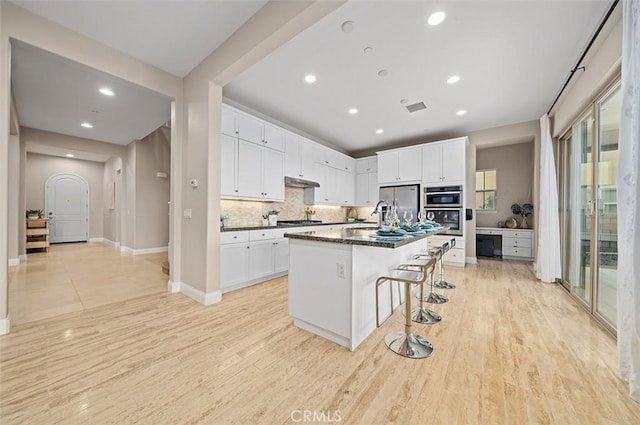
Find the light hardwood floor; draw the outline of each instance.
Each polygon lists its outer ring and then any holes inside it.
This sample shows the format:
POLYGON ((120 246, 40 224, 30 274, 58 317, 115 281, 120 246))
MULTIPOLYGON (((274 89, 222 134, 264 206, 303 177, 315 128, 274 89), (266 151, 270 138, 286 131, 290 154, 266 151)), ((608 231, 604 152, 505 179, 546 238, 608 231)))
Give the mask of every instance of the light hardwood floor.
POLYGON ((445 318, 437 326, 415 325, 436 347, 432 357, 421 360, 404 359, 388 350, 382 340, 387 332, 402 329, 402 308, 354 352, 293 327, 287 313, 287 277, 224 295, 222 302, 207 308, 179 294, 161 293, 13 327, 11 334, 0 337, 0 424, 274 424, 309 423, 376 424, 640 424, 640 405, 629 399, 626 386, 617 378, 615 341, 559 286, 539 283, 534 279, 529 264, 506 261, 480 260, 479 265, 461 269, 447 268, 447 277, 459 287, 447 292, 451 302, 435 307, 445 318), (325 416, 325 421, 302 422, 304 409, 325 416))
POLYGON ((122 253, 117 249, 100 243, 72 243, 51 245, 49 252, 39 252, 29 253, 27 261, 19 266, 10 268, 8 299, 11 324, 19 324, 92 308, 102 305, 146 295, 162 293, 166 291, 168 277, 162 273, 161 264, 167 257, 166 253, 135 256, 122 253))

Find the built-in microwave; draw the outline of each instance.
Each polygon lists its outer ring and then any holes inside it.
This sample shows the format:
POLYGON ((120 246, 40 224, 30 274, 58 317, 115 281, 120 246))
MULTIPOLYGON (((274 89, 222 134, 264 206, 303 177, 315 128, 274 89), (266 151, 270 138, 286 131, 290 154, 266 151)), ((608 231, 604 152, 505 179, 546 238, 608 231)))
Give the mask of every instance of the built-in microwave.
POLYGON ((424 187, 424 208, 440 208, 463 207, 463 193, 462 186, 446 186, 442 187, 424 187))
POLYGON ((427 207, 425 210, 427 217, 443 226, 447 227, 450 229, 442 233, 453 235, 462 236, 463 234, 463 228, 465 219, 464 208, 431 208, 427 207), (431 218, 431 213, 433 213, 433 218, 431 218))

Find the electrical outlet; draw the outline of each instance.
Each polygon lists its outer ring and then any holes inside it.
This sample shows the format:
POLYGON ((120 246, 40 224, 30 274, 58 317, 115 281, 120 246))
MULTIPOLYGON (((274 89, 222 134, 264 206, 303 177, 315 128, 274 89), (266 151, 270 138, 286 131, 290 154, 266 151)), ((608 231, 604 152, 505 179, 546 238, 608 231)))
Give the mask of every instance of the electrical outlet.
POLYGON ((338 263, 337 266, 337 277, 341 278, 345 278, 345 271, 346 265, 343 263, 338 263))

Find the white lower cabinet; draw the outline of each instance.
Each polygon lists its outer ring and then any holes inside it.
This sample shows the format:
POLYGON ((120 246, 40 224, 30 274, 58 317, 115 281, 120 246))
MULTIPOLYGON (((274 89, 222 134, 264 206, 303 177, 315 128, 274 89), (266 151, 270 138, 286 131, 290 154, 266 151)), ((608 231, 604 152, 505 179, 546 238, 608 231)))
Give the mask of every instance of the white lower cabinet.
POLYGON ((436 235, 427 238, 427 244, 429 248, 442 246, 446 242, 454 238, 456 239, 456 244, 454 248, 449 250, 443 257, 445 264, 456 265, 454 266, 465 267, 465 242, 463 237, 458 236, 436 235))
POLYGON ((264 229, 260 230, 229 232, 221 233, 220 267, 221 291, 225 292, 258 283, 284 274, 288 271, 289 259, 289 241, 284 237, 285 229, 264 229))

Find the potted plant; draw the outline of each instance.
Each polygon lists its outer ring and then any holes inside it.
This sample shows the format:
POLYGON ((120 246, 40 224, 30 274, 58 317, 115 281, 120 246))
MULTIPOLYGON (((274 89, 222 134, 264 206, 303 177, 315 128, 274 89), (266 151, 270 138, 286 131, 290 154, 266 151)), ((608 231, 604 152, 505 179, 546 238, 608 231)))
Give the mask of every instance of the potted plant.
POLYGON ((279 211, 277 210, 270 210, 268 213, 268 225, 271 226, 277 226, 277 216, 279 213, 279 211))
POLYGON ((43 213, 44 212, 40 209, 29 209, 31 210, 26 210, 26 218, 29 219, 38 219, 42 217, 43 213))
POLYGON ((529 228, 528 223, 526 217, 532 213, 533 209, 533 205, 529 203, 522 204, 522 206, 514 202, 511 207, 512 213, 515 215, 521 215, 522 219, 520 226, 520 228, 525 229, 529 228))

